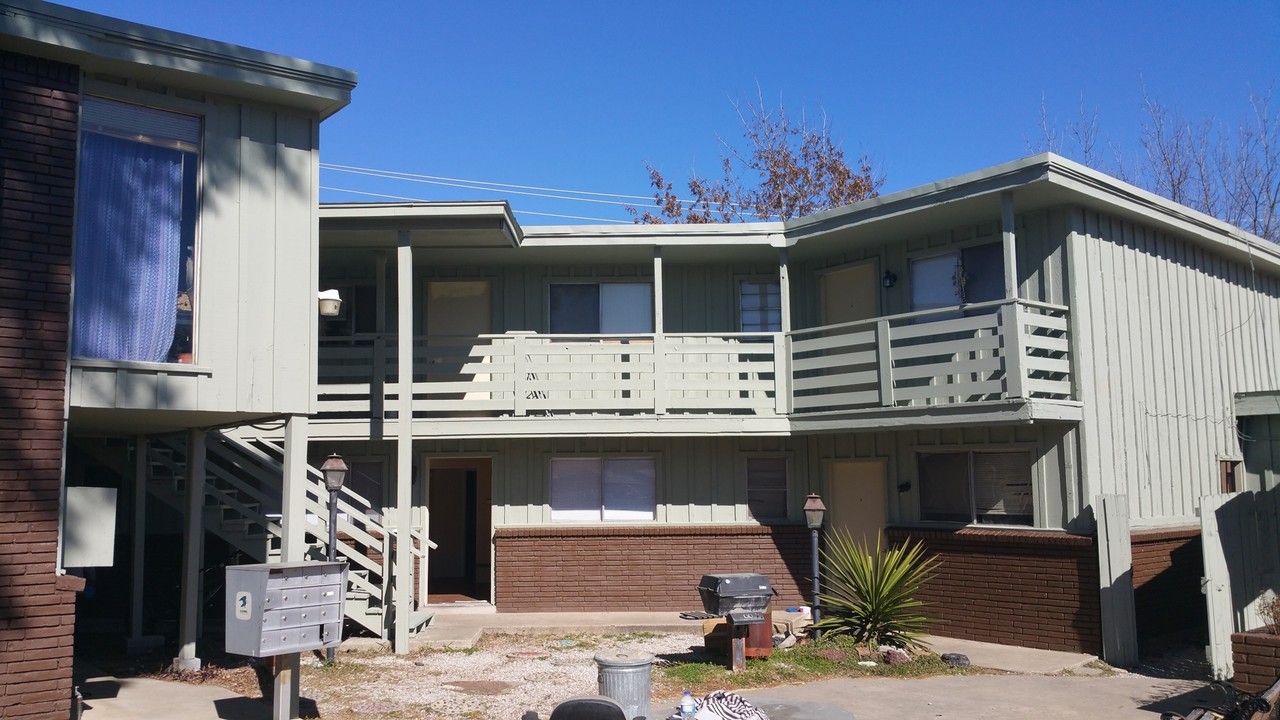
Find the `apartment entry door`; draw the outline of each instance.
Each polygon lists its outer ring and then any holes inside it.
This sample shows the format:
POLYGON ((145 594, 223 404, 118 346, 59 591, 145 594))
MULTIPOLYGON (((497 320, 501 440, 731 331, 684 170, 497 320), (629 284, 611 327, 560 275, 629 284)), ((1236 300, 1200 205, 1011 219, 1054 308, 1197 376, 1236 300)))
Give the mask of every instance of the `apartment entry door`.
POLYGON ((477 601, 490 601, 492 475, 490 458, 429 458, 427 504, 429 522, 429 536, 438 547, 431 551, 428 566, 428 603, 443 603, 477 601))
POLYGON ((827 469, 828 504, 831 530, 844 529, 856 541, 862 541, 873 547, 878 536, 886 524, 887 491, 886 464, 885 460, 838 460, 829 462, 827 469))
POLYGON ((826 272, 821 275, 821 302, 822 324, 826 325, 857 321, 876 317, 880 314, 879 303, 880 280, 877 276, 878 265, 874 259, 826 272))

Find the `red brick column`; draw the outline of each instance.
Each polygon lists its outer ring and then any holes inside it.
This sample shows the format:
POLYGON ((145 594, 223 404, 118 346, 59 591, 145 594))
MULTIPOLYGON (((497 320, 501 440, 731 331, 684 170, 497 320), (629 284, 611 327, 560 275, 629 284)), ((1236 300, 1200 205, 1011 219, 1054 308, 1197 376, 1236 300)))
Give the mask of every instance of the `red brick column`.
POLYGON ((1265 630, 1259 630, 1243 633, 1235 633, 1231 636, 1233 656, 1234 674, 1232 681, 1239 689, 1253 693, 1258 693, 1270 687, 1280 676, 1280 635, 1272 634, 1265 630))
POLYGON ((59 490, 64 440, 64 390, 66 382, 73 204, 77 138, 78 70, 73 66, 0 51, 0 383, 0 545, 0 718, 65 718, 69 716, 76 578, 55 576, 59 514, 59 490))
POLYGON ((709 525, 691 526, 613 527, 605 525, 585 527, 498 528, 495 539, 495 587, 498 612, 573 611, 659 611, 702 610, 696 586, 704 573, 753 572, 767 575, 778 594, 774 607, 801 604, 808 584, 810 550, 808 530, 802 526, 709 525))
POLYGON ((1150 532, 1133 532, 1131 539, 1135 604, 1138 637, 1140 642, 1173 632, 1198 630, 1207 634, 1207 608, 1200 581, 1203 574, 1203 556, 1199 527, 1150 532))
POLYGON ((1095 654, 1101 652, 1101 634, 1097 554, 1093 538, 1048 532, 968 528, 955 531, 891 528, 885 534, 891 543, 916 538, 941 559, 941 569, 922 595, 929 614, 937 620, 930 631, 938 635, 989 642, 1095 654))

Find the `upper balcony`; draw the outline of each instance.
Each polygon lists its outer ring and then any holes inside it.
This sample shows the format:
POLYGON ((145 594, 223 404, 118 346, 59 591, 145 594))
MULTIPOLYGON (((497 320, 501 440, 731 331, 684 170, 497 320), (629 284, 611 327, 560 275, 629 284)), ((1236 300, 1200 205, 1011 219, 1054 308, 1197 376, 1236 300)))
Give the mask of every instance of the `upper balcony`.
MULTIPOLYGON (((447 346, 415 337, 412 348, 412 409, 415 435, 474 437, 609 433, 692 434, 708 433, 777 434, 800 430, 828 430, 1079 419, 1079 404, 1074 393, 1067 307, 1023 300, 1002 300, 777 333, 558 335, 517 332, 452 338, 447 346)), ((386 333, 322 339, 320 348, 317 434, 378 436, 399 421, 403 386, 398 377, 398 337, 386 333)))

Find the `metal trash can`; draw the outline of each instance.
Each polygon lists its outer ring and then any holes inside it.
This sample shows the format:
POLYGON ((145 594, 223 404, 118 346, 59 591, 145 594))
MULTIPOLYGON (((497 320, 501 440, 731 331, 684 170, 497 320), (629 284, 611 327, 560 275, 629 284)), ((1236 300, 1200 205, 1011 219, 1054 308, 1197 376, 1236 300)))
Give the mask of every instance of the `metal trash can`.
POLYGON ((650 716, 651 674, 651 667, 654 657, 648 654, 621 652, 616 651, 597 654, 594 658, 598 666, 598 684, 599 694, 611 698, 624 708, 628 720, 648 720, 650 716))

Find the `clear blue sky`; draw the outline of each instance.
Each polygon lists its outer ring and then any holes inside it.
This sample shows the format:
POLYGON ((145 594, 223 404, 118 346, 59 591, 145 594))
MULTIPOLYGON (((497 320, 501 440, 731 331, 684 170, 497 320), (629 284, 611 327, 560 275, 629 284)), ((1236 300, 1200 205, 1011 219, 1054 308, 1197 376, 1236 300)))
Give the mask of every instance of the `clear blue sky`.
MULTIPOLYGON (((645 162, 675 178, 718 172, 718 135, 736 141, 740 128, 730 100, 762 94, 793 112, 824 110, 848 155, 871 154, 888 175, 885 191, 907 188, 1022 157, 1041 137, 1038 124, 1042 96, 1060 126, 1076 117, 1081 97, 1099 112, 1102 132, 1130 153, 1137 153, 1142 91, 1194 118, 1210 116, 1234 125, 1245 117, 1249 92, 1264 92, 1280 78, 1280 2, 1273 0, 1042 2, 853 3, 849 2, 499 2, 275 0, 184 2, 169 0, 66 0, 73 7, 355 70, 360 78, 351 105, 322 125, 321 162, 501 183, 648 196, 645 162)), ((618 206, 383 180, 325 170, 324 186, 422 199, 508 199, 524 225, 584 222, 531 214, 556 213, 603 219, 629 219, 618 206)), ((324 190, 322 201, 377 200, 373 197, 324 190)))

